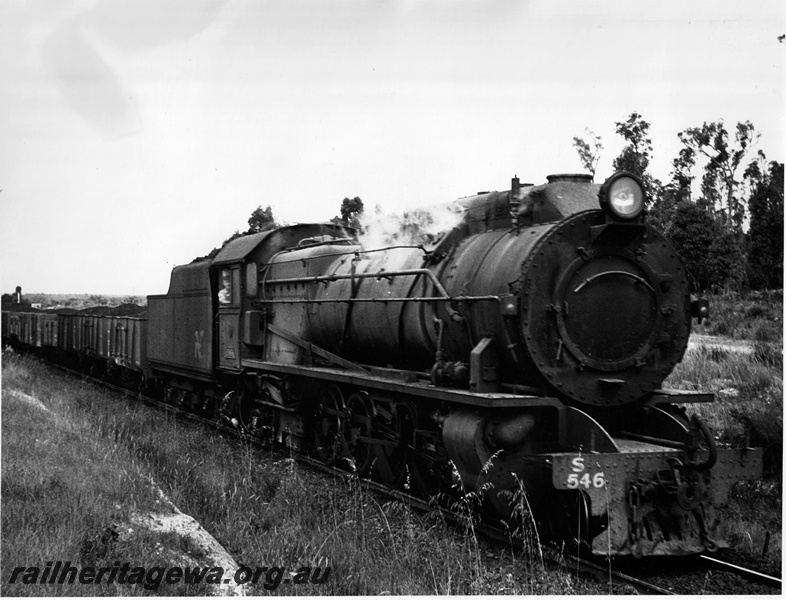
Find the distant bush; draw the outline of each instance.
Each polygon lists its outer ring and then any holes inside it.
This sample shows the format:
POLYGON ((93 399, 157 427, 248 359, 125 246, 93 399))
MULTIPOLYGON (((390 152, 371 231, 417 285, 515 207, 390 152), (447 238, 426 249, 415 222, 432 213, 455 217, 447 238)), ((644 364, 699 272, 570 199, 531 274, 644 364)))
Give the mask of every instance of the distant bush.
POLYGON ((108 307, 115 307, 125 305, 147 306, 147 296, 125 295, 99 295, 77 294, 60 294, 33 293, 24 295, 27 302, 40 303, 43 309, 61 309, 65 308, 69 309, 78 310, 99 306, 108 307))
POLYGON ((728 320, 721 320, 717 317, 712 317, 706 326, 706 332, 711 335, 728 336, 732 333, 732 329, 728 320))
POLYGON ((758 322, 753 331, 753 340, 757 342, 776 342, 782 339, 783 332, 782 327, 776 323, 769 321, 758 322))
POLYGON ((694 330, 698 333, 728 337, 736 339, 766 342, 783 342, 783 290, 768 291, 750 292, 746 294, 728 293, 712 295, 708 297, 710 304, 710 317, 701 324, 694 324, 694 330))
POLYGON ((761 316, 765 313, 764 307, 758 304, 756 304, 746 309, 746 318, 755 318, 761 316))

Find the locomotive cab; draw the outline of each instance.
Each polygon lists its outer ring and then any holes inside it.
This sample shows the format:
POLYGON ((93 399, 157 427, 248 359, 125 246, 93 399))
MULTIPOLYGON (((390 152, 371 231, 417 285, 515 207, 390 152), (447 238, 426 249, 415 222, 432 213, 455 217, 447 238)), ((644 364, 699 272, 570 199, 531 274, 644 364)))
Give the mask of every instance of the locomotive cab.
MULTIPOLYGON (((288 343, 270 334, 267 325, 276 311, 261 309, 257 306, 262 297, 262 284, 269 263, 274 256, 287 249, 296 248, 303 240, 325 236, 331 239, 346 239, 350 234, 346 228, 330 224, 300 224, 240 237, 225 245, 211 263, 211 279, 214 283, 214 294, 216 311, 217 367, 226 372, 240 372, 244 369, 242 360, 268 358, 271 352, 271 344, 275 347, 288 343)), ((302 304, 294 308, 280 307, 279 311, 293 310, 300 313, 304 310, 302 304)))

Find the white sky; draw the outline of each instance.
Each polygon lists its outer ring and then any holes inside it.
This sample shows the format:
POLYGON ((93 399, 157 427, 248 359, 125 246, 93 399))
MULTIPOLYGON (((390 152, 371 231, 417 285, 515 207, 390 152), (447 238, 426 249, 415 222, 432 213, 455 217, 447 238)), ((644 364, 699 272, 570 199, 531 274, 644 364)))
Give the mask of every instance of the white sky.
POLYGON ((631 1, 422 0, 3 0, 0 8, 0 290, 7 293, 20 284, 25 292, 126 294, 166 293, 171 268, 210 251, 236 230, 244 230, 253 208, 270 204, 279 222, 325 221, 338 213, 343 197, 361 196, 368 209, 379 203, 387 211, 448 201, 486 189, 508 189, 511 176, 541 184, 549 173, 582 171, 571 139, 589 127, 602 137, 605 147, 596 178, 603 181, 623 144, 613 126, 636 110, 650 123, 654 147, 653 174, 665 181, 679 148, 678 131, 722 118, 730 130, 739 120, 751 120, 762 135, 758 147, 772 160, 784 161, 784 76, 786 1, 631 1))

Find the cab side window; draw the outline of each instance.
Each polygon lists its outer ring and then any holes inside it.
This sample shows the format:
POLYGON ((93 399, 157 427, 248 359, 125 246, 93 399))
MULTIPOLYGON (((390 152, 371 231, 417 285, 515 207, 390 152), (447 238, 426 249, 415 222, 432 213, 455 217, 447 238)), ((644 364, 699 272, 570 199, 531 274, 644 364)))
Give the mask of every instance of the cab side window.
POLYGON ((231 304, 233 299, 233 289, 231 273, 231 269, 222 269, 220 273, 219 282, 219 289, 218 296, 219 304, 223 306, 231 304))

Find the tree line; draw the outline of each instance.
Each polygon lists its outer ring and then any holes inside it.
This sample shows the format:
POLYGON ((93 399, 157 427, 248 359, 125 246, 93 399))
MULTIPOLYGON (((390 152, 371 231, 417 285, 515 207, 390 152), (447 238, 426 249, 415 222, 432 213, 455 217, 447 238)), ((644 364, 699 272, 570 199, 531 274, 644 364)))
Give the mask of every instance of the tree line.
MULTIPOLYGON (((670 179, 663 183, 648 171, 653 149, 649 134, 650 124, 634 111, 625 121, 615 122, 615 133, 625 139, 625 146, 613 162, 613 171, 629 171, 641 179, 648 198, 647 208, 648 220, 668 238, 684 261, 694 292, 739 291, 783 288, 783 216, 784 163, 768 160, 763 151, 754 149, 760 136, 750 121, 738 122, 731 132, 721 120, 686 129, 677 135, 681 145, 677 156, 673 158, 670 179)), ((573 143, 583 167, 594 176, 603 146, 602 139, 587 128, 585 135, 573 137, 573 143)))

